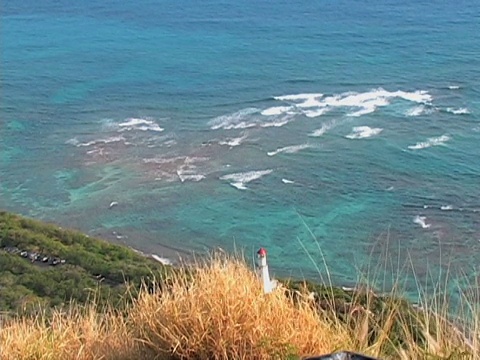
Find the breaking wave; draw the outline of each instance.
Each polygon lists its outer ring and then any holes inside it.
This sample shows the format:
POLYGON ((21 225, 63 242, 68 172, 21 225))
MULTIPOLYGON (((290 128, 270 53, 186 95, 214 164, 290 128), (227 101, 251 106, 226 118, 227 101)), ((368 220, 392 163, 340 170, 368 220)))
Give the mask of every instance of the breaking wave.
POLYGON ((229 114, 217 117, 211 120, 208 124, 212 130, 225 129, 223 130, 242 129, 246 129, 256 127, 261 127, 265 128, 270 127, 280 127, 285 125, 294 119, 295 114, 288 110, 292 107, 279 106, 281 107, 273 107, 262 111, 256 108, 248 108, 229 114))
POLYGON ((256 126, 256 122, 251 122, 252 116, 259 114, 260 109, 254 108, 246 108, 230 114, 220 116, 213 119, 208 123, 212 130, 223 129, 227 130, 232 129, 243 129, 256 126))
POLYGON ((442 136, 430 138, 423 142, 419 142, 414 145, 412 145, 408 146, 409 149, 416 150, 428 148, 434 146, 439 146, 444 145, 448 140, 449 142, 450 138, 448 135, 442 135, 442 136))
POLYGON ((247 137, 247 135, 243 135, 243 136, 235 138, 228 138, 219 142, 219 145, 227 145, 225 146, 235 147, 241 145, 243 142, 247 137))
POLYGON ((318 137, 322 136, 329 130, 336 126, 336 121, 329 121, 331 122, 324 123, 321 127, 321 128, 315 130, 311 133, 308 135, 314 137, 318 137))
POLYGON ((429 224, 426 222, 426 218, 427 217, 418 215, 414 218, 413 222, 420 225, 423 229, 426 229, 431 227, 431 224, 429 224))
POLYGON ((449 108, 451 107, 447 108, 446 107, 445 111, 453 114, 458 115, 470 114, 470 111, 466 108, 449 108))
POLYGON ((319 93, 302 93, 300 94, 286 95, 282 96, 278 96, 274 97, 275 100, 284 101, 296 101, 300 100, 309 101, 313 99, 319 98, 323 97, 323 94, 319 93))
MULTIPOLYGON (((321 93, 305 93, 276 96, 273 99, 283 104, 268 107, 264 109, 253 107, 247 108, 211 119, 208 123, 210 129, 215 130, 222 129, 226 130, 237 129, 245 129, 255 127, 280 127, 295 119, 295 115, 302 115, 309 118, 316 118, 336 109, 344 110, 346 116, 357 117, 375 112, 377 108, 389 105, 392 100, 398 99, 423 105, 429 105, 433 98, 427 91, 420 90, 411 92, 403 91, 388 91, 382 88, 379 88, 364 92, 348 92, 326 96, 321 93)), ((411 116, 416 116, 422 112, 426 111, 424 107, 419 107, 411 110, 411 116)))
POLYGON ((298 151, 309 148, 312 146, 308 144, 301 144, 303 145, 298 145, 290 146, 279 148, 274 151, 267 152, 268 157, 269 156, 273 156, 276 155, 280 153, 289 153, 289 154, 298 152, 298 151))
POLYGON ((434 112, 436 110, 434 109, 426 106, 422 104, 411 108, 405 111, 405 116, 412 117, 420 116, 421 115, 426 114, 430 114, 434 112))
POLYGON ((328 107, 325 107, 321 108, 313 110, 306 110, 302 113, 306 116, 310 118, 313 118, 318 117, 326 113, 330 110, 328 107))
MULTIPOLYGON (((377 108, 389 105, 391 100, 396 98, 411 102, 422 104, 429 104, 433 98, 427 91, 420 90, 411 92, 402 91, 400 90, 392 92, 380 88, 369 91, 360 93, 356 92, 348 92, 330 96, 326 96, 317 93, 307 94, 298 94, 279 96, 273 98, 276 100, 290 103, 289 111, 295 111, 303 114, 308 117, 315 117, 320 116, 333 109, 338 108, 354 109, 346 115, 356 117, 374 112, 377 108)), ((288 107, 276 107, 284 109, 288 107)))
POLYGON ((287 115, 272 121, 260 124, 260 127, 264 128, 273 127, 281 127, 294 120, 293 116, 287 115))
POLYGON ((261 114, 265 116, 271 116, 278 115, 282 114, 287 113, 294 107, 291 106, 277 106, 279 107, 274 107, 268 108, 262 111, 261 114))
POLYGON ((200 174, 196 174, 192 172, 188 171, 181 170, 177 170, 177 174, 181 182, 190 181, 198 182, 205 178, 205 175, 200 174))
POLYGON ((132 130, 149 131, 161 132, 165 130, 152 120, 140 118, 130 118, 123 122, 118 124, 120 128, 119 131, 130 131, 132 130))
POLYGON ((80 142, 76 137, 68 140, 64 143, 68 144, 73 145, 77 147, 87 147, 99 144, 106 144, 118 142, 124 142, 125 144, 126 139, 122 136, 112 136, 112 137, 97 139, 86 142, 80 142))
POLYGON ((268 169, 270 170, 252 171, 240 173, 235 173, 222 176, 219 180, 224 180, 231 181, 230 185, 240 190, 244 190, 248 188, 244 185, 250 182, 260 178, 273 172, 273 170, 268 169))
POLYGON ((368 138, 377 135, 383 131, 383 129, 381 128, 371 128, 367 126, 357 126, 359 127, 354 127, 351 134, 345 136, 346 138, 353 139, 359 139, 368 138))

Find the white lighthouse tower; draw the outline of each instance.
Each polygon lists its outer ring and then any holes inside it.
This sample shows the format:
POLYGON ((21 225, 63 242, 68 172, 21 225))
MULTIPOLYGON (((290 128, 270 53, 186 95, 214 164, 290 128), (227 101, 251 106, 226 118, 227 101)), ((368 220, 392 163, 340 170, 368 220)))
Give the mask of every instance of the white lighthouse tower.
POLYGON ((275 289, 276 285, 276 281, 272 281, 270 278, 267 262, 266 257, 267 253, 264 248, 260 248, 257 252, 258 263, 257 264, 258 267, 257 271, 261 279, 263 285, 264 293, 267 294, 271 292, 275 289))

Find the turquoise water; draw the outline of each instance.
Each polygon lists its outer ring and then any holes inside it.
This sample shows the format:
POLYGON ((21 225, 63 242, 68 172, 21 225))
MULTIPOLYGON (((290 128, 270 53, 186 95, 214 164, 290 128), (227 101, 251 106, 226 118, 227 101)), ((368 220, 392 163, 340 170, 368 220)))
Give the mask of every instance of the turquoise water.
MULTIPOLYGON (((72 3, 64 1, 7 1, 2 8, 1 31, 0 207, 75 228, 167 257, 178 251, 242 248, 249 257, 260 246, 266 247, 275 274, 315 277, 323 255, 335 282, 355 283, 357 269, 376 263, 412 264, 420 282, 442 270, 462 269, 473 284, 478 281, 480 254, 480 37, 480 4, 474 1, 434 4, 424 1, 383 2, 191 1, 113 1, 72 3)), ((415 288, 412 276, 406 287, 415 288)))

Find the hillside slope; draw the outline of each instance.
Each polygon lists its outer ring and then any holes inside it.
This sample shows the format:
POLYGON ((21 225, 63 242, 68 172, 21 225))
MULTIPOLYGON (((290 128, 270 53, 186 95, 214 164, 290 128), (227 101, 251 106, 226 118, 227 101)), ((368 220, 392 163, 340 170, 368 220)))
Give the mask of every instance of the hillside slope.
POLYGON ((128 283, 132 285, 132 289, 138 289, 141 282, 168 272, 169 268, 126 247, 109 243, 72 230, 65 230, 60 227, 25 218, 0 210, 0 311, 29 312, 33 306, 40 304, 48 308, 61 305, 73 300, 84 304, 94 294, 101 303, 122 303, 121 298, 125 293, 128 283))

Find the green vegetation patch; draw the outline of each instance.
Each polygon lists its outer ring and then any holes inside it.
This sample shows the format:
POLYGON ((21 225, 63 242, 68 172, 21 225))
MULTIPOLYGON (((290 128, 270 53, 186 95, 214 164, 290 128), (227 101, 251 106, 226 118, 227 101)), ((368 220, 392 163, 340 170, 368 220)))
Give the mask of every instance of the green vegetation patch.
POLYGON ((66 230, 54 225, 47 224, 2 211, 0 211, 0 311, 23 313, 30 312, 41 304, 43 309, 63 305, 73 301, 84 303, 94 296, 99 303, 124 304, 127 290, 136 292, 142 283, 162 279, 172 271, 171 267, 165 266, 126 247, 109 243, 72 230, 66 230))

